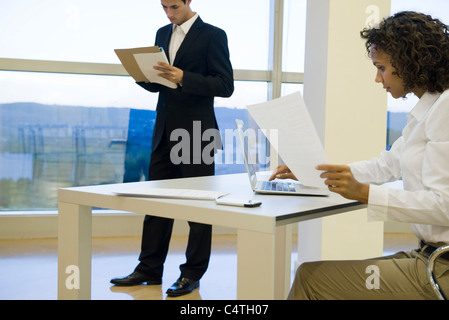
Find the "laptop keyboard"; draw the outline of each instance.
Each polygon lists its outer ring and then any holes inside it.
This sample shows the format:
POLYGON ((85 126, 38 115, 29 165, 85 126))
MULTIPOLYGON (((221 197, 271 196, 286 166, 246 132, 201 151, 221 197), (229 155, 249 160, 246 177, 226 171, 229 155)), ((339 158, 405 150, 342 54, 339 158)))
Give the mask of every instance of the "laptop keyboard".
POLYGON ((291 183, 285 182, 277 182, 267 181, 263 181, 262 185, 262 189, 266 191, 278 191, 291 192, 295 192, 295 185, 291 183))

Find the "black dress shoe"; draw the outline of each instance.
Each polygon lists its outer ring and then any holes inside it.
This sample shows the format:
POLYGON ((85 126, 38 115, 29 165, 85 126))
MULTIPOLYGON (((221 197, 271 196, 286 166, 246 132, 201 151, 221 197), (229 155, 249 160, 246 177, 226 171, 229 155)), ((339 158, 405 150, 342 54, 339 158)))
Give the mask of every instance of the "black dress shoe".
POLYGON ((191 280, 187 278, 183 277, 180 277, 166 292, 168 296, 172 297, 176 297, 184 295, 190 293, 195 289, 199 287, 199 281, 191 280))
POLYGON ((149 285, 159 285, 163 282, 162 281, 161 279, 154 279, 150 278, 143 274, 137 271, 134 271, 133 273, 125 277, 121 278, 115 278, 110 281, 111 283, 116 285, 119 286, 132 286, 139 285, 145 282, 149 285))

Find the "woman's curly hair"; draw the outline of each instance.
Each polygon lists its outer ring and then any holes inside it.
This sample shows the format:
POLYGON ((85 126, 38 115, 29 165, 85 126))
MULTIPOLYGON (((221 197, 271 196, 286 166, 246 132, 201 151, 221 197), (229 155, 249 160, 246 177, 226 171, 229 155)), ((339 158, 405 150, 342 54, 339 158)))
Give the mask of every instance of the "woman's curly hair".
POLYGON ((425 89, 431 92, 442 92, 449 87, 449 39, 448 26, 444 24, 439 20, 425 14, 409 11, 404 11, 395 14, 388 18, 384 19, 378 26, 368 29, 366 28, 361 31, 361 37, 366 40, 366 49, 370 55, 371 45, 378 50, 381 50, 391 56, 391 64, 395 68, 398 75, 403 81, 405 90, 410 90, 416 87, 425 89))

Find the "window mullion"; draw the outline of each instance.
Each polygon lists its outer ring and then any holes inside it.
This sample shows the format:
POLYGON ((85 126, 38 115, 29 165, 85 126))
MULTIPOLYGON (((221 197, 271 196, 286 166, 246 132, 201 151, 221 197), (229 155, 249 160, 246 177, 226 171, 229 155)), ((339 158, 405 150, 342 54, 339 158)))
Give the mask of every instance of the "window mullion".
MULTIPOLYGON (((281 97, 282 73, 282 51, 283 47, 282 43, 283 35, 283 24, 284 2, 283 0, 270 0, 270 14, 269 37, 269 63, 268 61, 269 68, 272 72, 272 78, 268 88, 268 100, 269 100, 281 97)), ((270 144, 270 169, 273 170, 278 166, 280 160, 276 150, 270 144)))

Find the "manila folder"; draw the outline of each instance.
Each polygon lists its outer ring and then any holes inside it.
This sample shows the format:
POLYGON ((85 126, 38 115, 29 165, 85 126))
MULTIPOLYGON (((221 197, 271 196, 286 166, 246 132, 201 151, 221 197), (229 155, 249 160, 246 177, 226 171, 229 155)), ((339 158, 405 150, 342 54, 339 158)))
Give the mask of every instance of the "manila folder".
POLYGON ((156 53, 160 52, 159 46, 151 46, 153 47, 148 47, 125 49, 116 49, 114 50, 116 54, 120 60, 122 64, 130 76, 133 77, 136 82, 147 82, 149 81, 142 71, 134 56, 135 54, 156 53))

